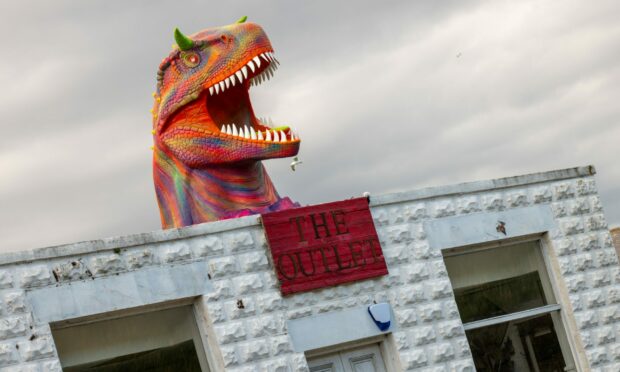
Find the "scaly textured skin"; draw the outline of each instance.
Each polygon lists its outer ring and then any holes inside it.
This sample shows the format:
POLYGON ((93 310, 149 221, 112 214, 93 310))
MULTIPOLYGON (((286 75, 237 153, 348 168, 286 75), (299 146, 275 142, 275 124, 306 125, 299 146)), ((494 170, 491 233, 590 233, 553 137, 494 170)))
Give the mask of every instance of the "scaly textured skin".
POLYGON ((299 151, 300 141, 289 128, 285 127, 276 133, 255 118, 249 99, 250 81, 257 83, 271 75, 277 63, 273 57, 271 44, 261 27, 252 23, 238 23, 217 28, 210 28, 190 36, 189 47, 184 39, 177 39, 183 51, 177 45, 160 66, 153 110, 154 166, 154 180, 163 228, 179 227, 210 221, 290 208, 298 205, 287 198, 280 198, 260 161, 266 159, 294 156, 299 151), (231 122, 244 129, 241 136, 231 133, 231 122))

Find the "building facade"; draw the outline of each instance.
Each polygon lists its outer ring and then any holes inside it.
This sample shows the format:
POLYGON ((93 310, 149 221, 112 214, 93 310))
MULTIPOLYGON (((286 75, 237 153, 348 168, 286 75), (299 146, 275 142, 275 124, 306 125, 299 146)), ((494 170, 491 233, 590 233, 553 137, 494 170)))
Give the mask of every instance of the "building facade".
POLYGON ((620 268, 595 184, 593 166, 370 197, 370 208, 389 273, 379 277, 283 296, 259 215, 150 233, 0 255, 0 371, 108 371, 115 366, 182 365, 182 371, 470 371, 478 370, 551 371, 620 371, 620 268), (368 309, 375 304, 389 310, 390 327, 383 330, 376 326, 368 309))

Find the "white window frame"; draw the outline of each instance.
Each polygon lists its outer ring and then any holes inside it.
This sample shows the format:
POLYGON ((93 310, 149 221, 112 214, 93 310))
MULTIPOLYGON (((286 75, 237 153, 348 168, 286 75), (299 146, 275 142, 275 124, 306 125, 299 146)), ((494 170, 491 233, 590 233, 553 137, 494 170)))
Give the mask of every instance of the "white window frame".
POLYGON ((105 321, 128 317, 180 307, 191 307, 195 327, 192 328, 192 336, 200 366, 203 372, 209 372, 218 371, 215 367, 212 343, 213 337, 208 337, 205 327, 205 317, 201 316, 203 309, 201 296, 143 306, 134 308, 122 309, 106 313, 54 322, 49 324, 52 331, 58 329, 84 325, 95 322, 105 321))
POLYGON ((535 242, 538 246, 537 253, 539 260, 539 275, 546 300, 553 299, 555 303, 517 312, 470 322, 463 324, 463 329, 467 331, 503 323, 524 321, 530 318, 546 314, 550 314, 564 359, 567 363, 564 371, 583 371, 583 359, 581 353, 577 353, 576 349, 584 349, 577 347, 575 337, 567 337, 577 329, 571 310, 569 318, 565 309, 569 300, 566 288, 558 286, 558 275, 560 278, 559 264, 551 247, 548 234, 537 234, 535 235, 491 243, 485 243, 469 246, 453 248, 442 250, 443 258, 469 254, 511 246, 535 242))
POLYGON ((561 310, 561 306, 558 304, 552 304, 535 308, 499 316, 471 322, 465 323, 463 325, 464 330, 467 331, 512 321, 523 320, 545 314, 550 314, 561 310))

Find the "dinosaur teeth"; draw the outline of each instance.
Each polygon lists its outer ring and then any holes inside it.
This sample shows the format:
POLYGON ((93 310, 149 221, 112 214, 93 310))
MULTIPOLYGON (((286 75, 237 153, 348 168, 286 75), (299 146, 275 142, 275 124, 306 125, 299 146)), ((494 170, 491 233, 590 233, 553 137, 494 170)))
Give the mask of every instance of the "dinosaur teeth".
POLYGON ((261 62, 259 56, 255 56, 253 59, 254 63, 256 64, 257 68, 260 68, 261 62))
MULTIPOLYGON (((290 141, 299 141, 299 136, 291 127, 287 131, 281 130, 266 129, 264 132, 255 130, 252 125, 245 125, 237 127, 235 123, 231 124, 224 124, 220 129, 221 132, 229 135, 242 138, 267 142, 282 143, 290 141)), ((260 122, 264 123, 267 119, 258 118, 260 122)))
POLYGON ((272 78, 279 62, 275 58, 272 52, 264 52, 254 57, 238 70, 223 80, 214 84, 208 88, 210 96, 216 95, 236 85, 236 83, 243 84, 244 79, 248 80, 248 66, 252 73, 256 73, 262 64, 261 58, 269 64, 257 75, 250 78, 250 86, 258 85, 272 78))

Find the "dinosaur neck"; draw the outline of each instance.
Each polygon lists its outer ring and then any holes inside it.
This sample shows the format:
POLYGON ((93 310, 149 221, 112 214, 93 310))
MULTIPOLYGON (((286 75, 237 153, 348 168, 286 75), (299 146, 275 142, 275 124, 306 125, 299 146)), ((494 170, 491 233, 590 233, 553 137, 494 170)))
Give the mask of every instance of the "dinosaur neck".
MULTIPOLYGON (((282 201, 268 175, 260 161, 250 161, 227 166, 217 166, 198 169, 191 169, 176 161, 161 150, 157 150, 154 160, 154 177, 156 186, 158 202, 160 206, 162 223, 164 228, 183 226, 265 212, 279 209, 282 201)), ((285 198, 287 203, 291 201, 285 198)))

